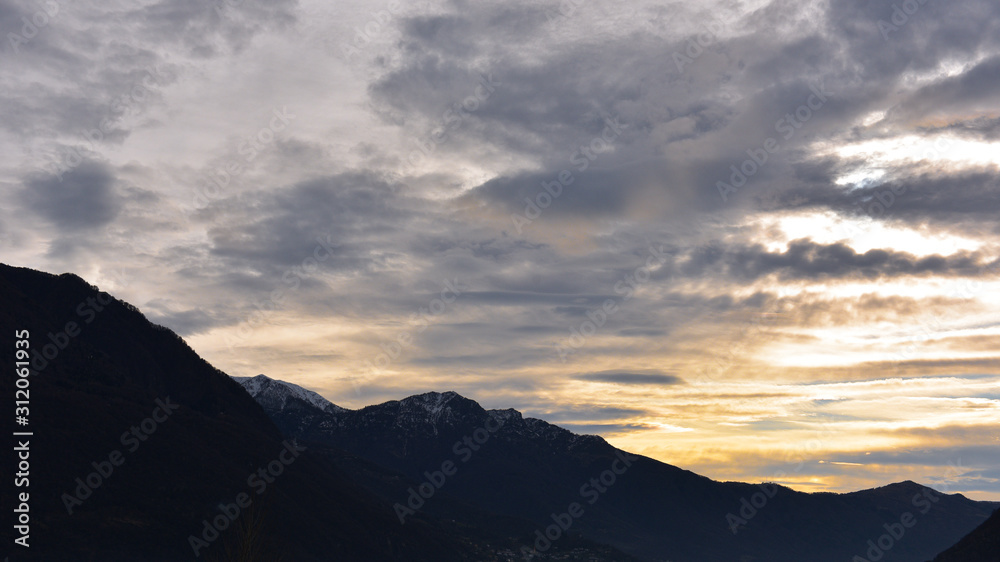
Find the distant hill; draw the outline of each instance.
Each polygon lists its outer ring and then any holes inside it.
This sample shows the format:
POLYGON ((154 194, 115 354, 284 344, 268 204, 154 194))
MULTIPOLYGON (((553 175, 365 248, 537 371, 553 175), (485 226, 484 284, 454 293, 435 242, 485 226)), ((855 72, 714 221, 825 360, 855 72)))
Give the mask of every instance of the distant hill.
POLYGON ((934 558, 932 562, 1000 562, 1000 510, 996 510, 989 519, 963 538, 956 544, 934 558))

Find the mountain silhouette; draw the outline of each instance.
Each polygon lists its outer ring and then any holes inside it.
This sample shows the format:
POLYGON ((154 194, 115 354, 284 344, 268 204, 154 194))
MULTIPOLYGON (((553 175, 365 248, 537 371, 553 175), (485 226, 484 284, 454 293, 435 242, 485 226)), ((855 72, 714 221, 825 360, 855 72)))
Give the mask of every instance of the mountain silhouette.
POLYGON ((964 537, 957 543, 934 558, 932 562, 1000 562, 1000 510, 996 510, 988 520, 964 537))
MULTIPOLYGON (((390 503, 359 482, 382 470, 369 466, 357 476, 338 467, 359 465, 331 447, 318 452, 285 436, 241 385, 203 360, 173 332, 149 322, 134 306, 116 299, 72 274, 54 275, 0 264, 0 328, 8 337, 27 329, 32 355, 28 425, 17 426, 5 415, 7 432, 28 431, 30 474, 26 487, 0 486, 0 499, 5 507, 20 505, 15 492, 29 493, 29 549, 14 545, 13 509, 3 509, 1 535, 11 561, 342 560, 502 560, 498 553, 517 546, 518 540, 454 520, 438 520, 423 514, 401 526, 390 503), (242 493, 251 501, 236 512, 242 493)), ((630 560, 608 548, 583 546, 578 559, 630 560)), ((4 368, 2 378, 5 396, 14 396, 14 371, 4 368)), ((531 534, 530 524, 508 524, 513 536, 531 534)), ((2 346, 7 365, 14 365, 14 344, 2 346)), ((5 474, 14 474, 12 456, 5 455, 5 474)))
MULTIPOLYGON (((397 471, 416 481, 425 481, 448 460, 459 469, 420 509, 432 512, 441 497, 451 497, 497 514, 527 519, 544 529, 576 502, 583 506, 584 515, 573 519, 570 531, 644 559, 680 562, 744 561, 749 562, 839 562, 867 556, 869 539, 879 549, 870 554, 883 562, 927 560, 959 539, 987 518, 995 505, 939 492, 909 481, 847 494, 803 493, 773 484, 759 485, 716 481, 653 459, 629 455, 596 436, 578 435, 539 419, 525 418, 515 410, 485 410, 477 403, 454 392, 431 392, 354 410, 324 411, 301 402, 281 408, 264 408, 286 435, 317 445, 343 449, 377 465, 397 471), (877 546, 888 529, 904 532, 887 550, 877 546), (902 527, 899 519, 909 512, 914 518, 914 527, 902 527), (622 458, 635 458, 628 467, 623 467, 622 458), (477 443, 475 433, 487 439, 477 443), (738 517, 746 524, 731 524, 738 517)), ((407 507, 407 490, 399 490, 395 502, 407 507)), ((262 403, 272 403, 264 392, 255 396, 262 403)), ((284 382, 271 388, 294 386, 284 382)))
MULTIPOLYGON (((24 426, 5 415, 4 430, 30 433, 23 448, 30 451, 26 486, 0 486, 2 506, 21 506, 16 493, 28 493, 29 549, 16 546, 1 554, 15 561, 333 560, 360 561, 506 561, 521 560, 759 562, 850 560, 912 511, 917 520, 881 559, 887 562, 931 559, 980 525, 997 506, 906 482, 850 494, 805 494, 778 486, 717 482, 668 464, 620 451, 597 436, 580 435, 512 410, 488 410, 455 392, 430 392, 355 410, 342 409, 313 392, 262 376, 234 380, 204 361, 176 333, 151 323, 136 309, 71 274, 55 275, 0 264, 0 328, 12 341, 30 332, 30 409, 24 426), (726 518, 731 513, 747 519, 734 535, 726 518)), ((13 509, 4 509, 0 534, 9 546, 17 534, 13 509)), ((7 396, 14 396, 16 373, 5 368, 1 379, 7 396)), ((2 346, 9 366, 15 363, 14 345, 2 346)), ((19 470, 11 454, 4 459, 10 475, 19 470)))

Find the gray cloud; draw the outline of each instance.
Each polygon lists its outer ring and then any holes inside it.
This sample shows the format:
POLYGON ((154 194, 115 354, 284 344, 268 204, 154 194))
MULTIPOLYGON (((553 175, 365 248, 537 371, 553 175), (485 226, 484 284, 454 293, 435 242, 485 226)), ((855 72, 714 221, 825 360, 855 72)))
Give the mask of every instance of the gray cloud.
POLYGON ((116 187, 116 178, 113 170, 106 164, 94 161, 85 161, 62 176, 36 174, 25 179, 25 186, 19 195, 27 208, 51 221, 55 227, 63 231, 76 231, 105 225, 115 219, 122 207, 122 198, 116 187))
POLYGON ((611 371, 601 371, 603 372, 586 373, 574 375, 574 379, 589 381, 631 385, 666 385, 683 384, 684 382, 680 377, 670 374, 655 372, 633 372, 611 371))
POLYGON ((161 1, 121 15, 122 22, 138 24, 142 35, 162 44, 177 43, 191 54, 200 57, 217 56, 222 46, 237 52, 243 50, 254 36, 267 29, 279 28, 293 24, 296 20, 294 9, 298 3, 294 0, 281 0, 274 2, 259 0, 220 0, 209 4, 196 0, 161 0, 161 1))
POLYGON ((810 240, 797 240, 790 243, 786 252, 767 251, 762 245, 728 248, 717 244, 698 247, 678 267, 687 276, 698 277, 713 273, 721 273, 737 279, 750 280, 777 273, 782 279, 827 279, 834 278, 873 279, 886 277, 936 275, 973 277, 987 274, 995 265, 976 253, 960 252, 950 256, 937 255, 918 257, 902 252, 880 249, 859 253, 843 243, 818 244, 810 240))

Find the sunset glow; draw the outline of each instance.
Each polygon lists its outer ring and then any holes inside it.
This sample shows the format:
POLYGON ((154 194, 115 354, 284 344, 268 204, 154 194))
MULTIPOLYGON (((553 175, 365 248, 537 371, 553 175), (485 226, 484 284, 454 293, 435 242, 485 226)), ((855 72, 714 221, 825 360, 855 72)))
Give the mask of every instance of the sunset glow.
MULTIPOLYGON (((214 16, 205 28, 106 20, 85 32, 70 23, 101 19, 73 6, 3 63, 4 117, 0 126, 0 249, 5 263, 52 272, 75 272, 176 332, 210 363, 232 376, 268 376, 304 386, 342 407, 358 408, 429 391, 455 391, 489 408, 509 408, 718 480, 777 481, 799 490, 847 492, 909 479, 983 500, 1000 500, 1000 119, 996 28, 956 29, 946 3, 923 3, 909 24, 886 38, 876 23, 892 16, 891 2, 711 3, 579 3, 568 18, 534 2, 413 3, 374 27, 371 6, 310 1, 214 16), (717 30, 695 56, 690 44, 710 26, 717 30), (87 140, 106 118, 114 121, 98 140, 87 140), (356 34, 379 27, 365 42, 356 34)), ((978 6, 969 26, 999 18, 996 2, 978 6)))

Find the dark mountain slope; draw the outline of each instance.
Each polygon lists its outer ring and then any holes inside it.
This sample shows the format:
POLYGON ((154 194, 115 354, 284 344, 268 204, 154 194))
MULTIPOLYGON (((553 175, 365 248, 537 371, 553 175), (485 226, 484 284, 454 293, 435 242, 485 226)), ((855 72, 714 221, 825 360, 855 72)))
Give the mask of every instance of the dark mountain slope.
POLYGON ((1000 510, 996 510, 989 519, 963 538, 956 544, 934 558, 933 562, 1000 562, 1000 510))
MULTIPOLYGON (((495 542, 497 536, 508 538, 506 551, 519 550, 521 546, 530 546, 538 525, 517 517, 501 516, 470 504, 443 491, 436 494, 433 502, 427 502, 419 511, 403 516, 406 525, 430 515, 433 520, 454 523, 462 528, 464 533, 495 542)), ((289 383, 260 375, 255 377, 233 377, 260 403, 273 413, 275 422, 291 431, 308 423, 313 412, 342 413, 348 411, 331 403, 315 393, 289 383)), ((326 454, 331 462, 390 504, 406 501, 410 489, 417 489, 422 482, 358 456, 344 453, 339 449, 331 449, 323 443, 307 439, 301 439, 320 455, 326 454)), ((586 560, 591 562, 634 559, 611 548, 578 538, 571 531, 535 559, 586 560)))
MULTIPOLYGON (((262 521, 257 548, 263 560, 488 560, 490 549, 424 518, 402 527, 387 504, 361 487, 323 455, 307 450, 290 461, 259 496, 247 477, 280 458, 284 437, 250 396, 239 385, 201 359, 174 333, 149 323, 133 306, 111 298, 72 274, 57 276, 0 264, 0 339, 5 367, 0 375, 6 403, 14 394, 14 333, 28 329, 33 352, 55 340, 47 361, 36 360, 39 371, 31 376, 29 425, 14 428, 11 412, 4 416, 4 431, 30 431, 30 487, 15 489, 7 478, 1 488, 3 511, 0 535, 10 560, 181 560, 194 558, 188 536, 202 534, 203 521, 220 515, 217 505, 234 503, 239 493, 247 493, 262 521), (30 548, 12 547, 14 492, 30 492, 30 548), (114 469, 107 477, 92 476, 97 488, 68 514, 63 493, 70 494, 97 469, 91 464, 114 469), (142 439, 121 435, 154 415, 162 421, 143 425, 142 439), (167 399, 178 407, 168 417, 155 408, 167 399), (120 467, 108 463, 114 451, 119 453, 120 467)), ((200 553, 203 560, 223 560, 226 549, 246 542, 237 527, 253 520, 245 514, 200 553)), ((3 455, 4 475, 14 473, 14 459, 11 453, 3 455)))
MULTIPOLYGON (((856 555, 865 556, 869 540, 876 541, 908 511, 917 523, 880 558, 886 562, 925 560, 957 540, 987 518, 993 506, 956 495, 941 495, 912 481, 850 494, 804 494, 782 487, 718 482, 649 458, 638 457, 626 468, 619 459, 622 453, 598 437, 577 435, 537 419, 524 418, 514 410, 487 410, 453 392, 434 392, 356 410, 331 413, 299 404, 295 411, 269 408, 268 413, 287 434, 337 447, 420 481, 451 459, 459 469, 441 488, 441 492, 495 513, 532 520, 542 528, 552 523, 551 515, 565 513, 572 502, 580 503, 585 513, 572 521, 572 530, 640 557, 677 562, 739 561, 744 562, 842 562, 856 555), (464 440, 502 422, 502 426, 474 449, 464 440), (747 519, 734 535, 727 520, 728 513, 747 519), (605 472, 617 467, 622 474, 605 472)), ((432 509, 436 497, 431 497, 422 509, 432 509)))

